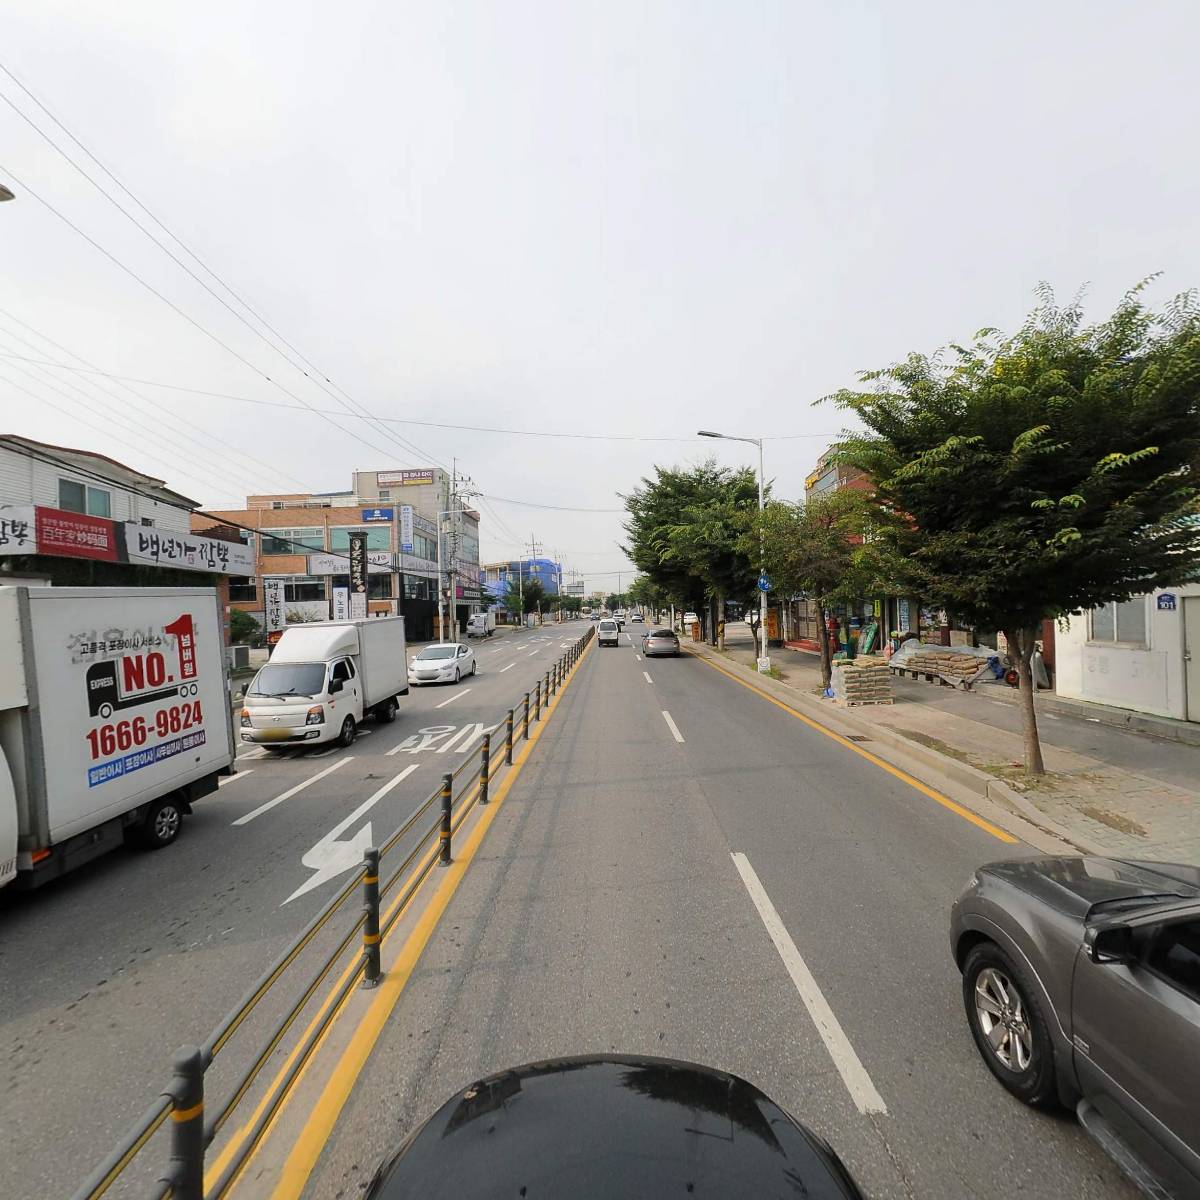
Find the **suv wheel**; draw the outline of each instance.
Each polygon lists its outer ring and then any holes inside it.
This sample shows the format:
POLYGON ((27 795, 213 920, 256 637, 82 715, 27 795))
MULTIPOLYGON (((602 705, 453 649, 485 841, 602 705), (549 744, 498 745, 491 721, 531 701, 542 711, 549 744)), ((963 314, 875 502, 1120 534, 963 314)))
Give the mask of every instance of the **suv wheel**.
POLYGON ((963 996, 969 1025, 978 1049, 989 1069, 1012 1095, 1032 1106, 1048 1106, 1057 1100, 1053 1044, 1036 992, 1025 972, 992 942, 984 942, 974 947, 967 956, 963 973, 963 996))

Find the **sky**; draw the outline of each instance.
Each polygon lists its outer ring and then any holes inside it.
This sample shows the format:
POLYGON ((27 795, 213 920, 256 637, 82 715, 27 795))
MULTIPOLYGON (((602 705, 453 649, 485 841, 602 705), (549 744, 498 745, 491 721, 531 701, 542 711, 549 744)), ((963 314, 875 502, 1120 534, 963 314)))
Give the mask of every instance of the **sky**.
POLYGON ((658 464, 755 464, 753 446, 696 439, 698 428, 762 438, 775 495, 798 499, 806 473, 845 422, 822 398, 868 369, 1022 320, 1042 279, 1067 298, 1085 286, 1089 314, 1102 317, 1134 282, 1159 270, 1154 302, 1200 283, 1200 159, 1192 152, 1200 103, 1194 68, 1200 9, 1194 2, 956 3, 832 2, 370 3, 5 0, 0 6, 0 179, 17 197, 0 207, 0 431, 98 451, 156 476, 210 508, 239 507, 248 492, 342 490, 355 469, 456 465, 480 492, 482 556, 511 558, 532 538, 598 589, 628 581, 619 500, 658 464), (54 143, 156 235, 175 262, 52 147, 54 143))

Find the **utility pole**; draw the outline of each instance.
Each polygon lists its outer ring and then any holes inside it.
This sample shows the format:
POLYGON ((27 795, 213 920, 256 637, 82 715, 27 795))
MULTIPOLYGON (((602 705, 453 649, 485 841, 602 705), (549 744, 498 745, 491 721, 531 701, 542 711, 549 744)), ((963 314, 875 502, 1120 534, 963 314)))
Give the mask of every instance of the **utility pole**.
MULTIPOLYGON (((531 531, 531 539, 529 545, 531 563, 537 559, 541 549, 541 545, 537 541, 535 536, 531 531)), ((539 626, 541 616, 540 601, 538 603, 538 619, 539 626)), ((524 624, 523 595, 522 589, 522 624, 524 624)))

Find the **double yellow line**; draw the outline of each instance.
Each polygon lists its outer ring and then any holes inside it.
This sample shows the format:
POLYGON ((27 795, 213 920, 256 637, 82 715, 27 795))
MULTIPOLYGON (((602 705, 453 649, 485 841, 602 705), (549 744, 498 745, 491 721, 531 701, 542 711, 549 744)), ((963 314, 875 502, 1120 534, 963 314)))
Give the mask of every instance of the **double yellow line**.
MULTIPOLYGON (((398 1001, 422 953, 463 878, 487 832, 574 675, 595 644, 593 639, 564 679, 554 697, 542 706, 542 719, 532 729, 478 819, 466 841, 444 874, 394 962, 390 964, 367 1010, 357 1025, 288 1155, 272 1193, 273 1200, 291 1200, 301 1194, 375 1044, 398 1001)), ((354 990, 337 1000, 358 964, 356 957, 351 960, 324 1000, 253 1112, 209 1166, 205 1178, 206 1194, 251 1139, 252 1144, 226 1192, 232 1190, 280 1119, 309 1068, 336 1025, 354 990), (309 1037, 328 1016, 328 1023, 284 1095, 271 1119, 255 1138, 254 1129, 309 1037)), ((429 870, 441 847, 436 844, 404 881, 390 905, 381 915, 380 924, 385 929, 404 901, 413 880, 429 870)))

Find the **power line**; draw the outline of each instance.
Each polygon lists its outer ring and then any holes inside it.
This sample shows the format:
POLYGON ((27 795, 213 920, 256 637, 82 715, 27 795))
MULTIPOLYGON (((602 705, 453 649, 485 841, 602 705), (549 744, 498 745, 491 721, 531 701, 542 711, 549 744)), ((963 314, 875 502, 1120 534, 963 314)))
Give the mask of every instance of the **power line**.
MULTIPOLYGON (((293 368, 316 384, 346 409, 348 405, 331 391, 321 380, 331 383, 323 373, 279 333, 193 251, 141 202, 134 195, 131 190, 118 180, 108 168, 69 131, 32 92, 29 88, 6 67, 0 62, 0 67, 22 90, 77 145, 128 195, 210 276, 247 312, 314 372, 322 378, 315 381, 310 374, 295 362, 216 292, 126 209, 108 192, 43 130, 9 98, 0 93, 0 98, 37 133, 71 166, 159 249, 216 300, 255 336, 286 361, 293 368)), ((378 429, 407 451, 445 468, 413 443, 398 438, 383 429, 378 429)), ((338 389, 352 403, 358 404, 343 390, 338 389)), ((41 203, 47 203, 39 196, 31 192, 41 203)), ((181 315, 187 315, 177 308, 181 315)), ((201 328, 196 321, 191 322, 201 328)))
MULTIPOLYGON (((64 385, 76 392, 91 406, 98 402, 98 397, 69 381, 60 379, 52 374, 49 368, 37 365, 36 370, 50 377, 51 383, 64 385)), ((215 468, 211 463, 204 463, 207 470, 213 471, 213 478, 225 480, 236 488, 241 489, 246 487, 245 480, 236 477, 219 462, 215 468)), ((204 455, 212 457, 213 453, 180 429, 176 435, 181 439, 195 442, 196 449, 189 451, 194 456, 204 455)), ((33 374, 27 369, 14 362, 10 367, 19 371, 45 386, 51 386, 46 380, 33 374)), ((27 345, 31 344, 25 339, 0 325, 0 333, 7 337, 27 345)), ((179 448, 173 442, 162 438, 156 434, 151 434, 154 439, 165 445, 166 450, 173 451, 179 448)), ((134 420, 140 412, 155 420, 149 408, 144 410, 134 410, 134 420)), ((179 419, 168 409, 163 409, 172 417, 173 421, 179 419)), ((141 436, 145 436, 145 430, 137 430, 141 436)), ((211 486, 211 481, 206 481, 206 486, 211 486)))
MULTIPOLYGON (((520 506, 552 511, 574 512, 600 514, 608 514, 625 513, 626 509, 608 509, 550 505, 524 501, 487 494, 486 498, 499 502, 520 506)), ((478 494, 484 496, 483 492, 478 494)))

